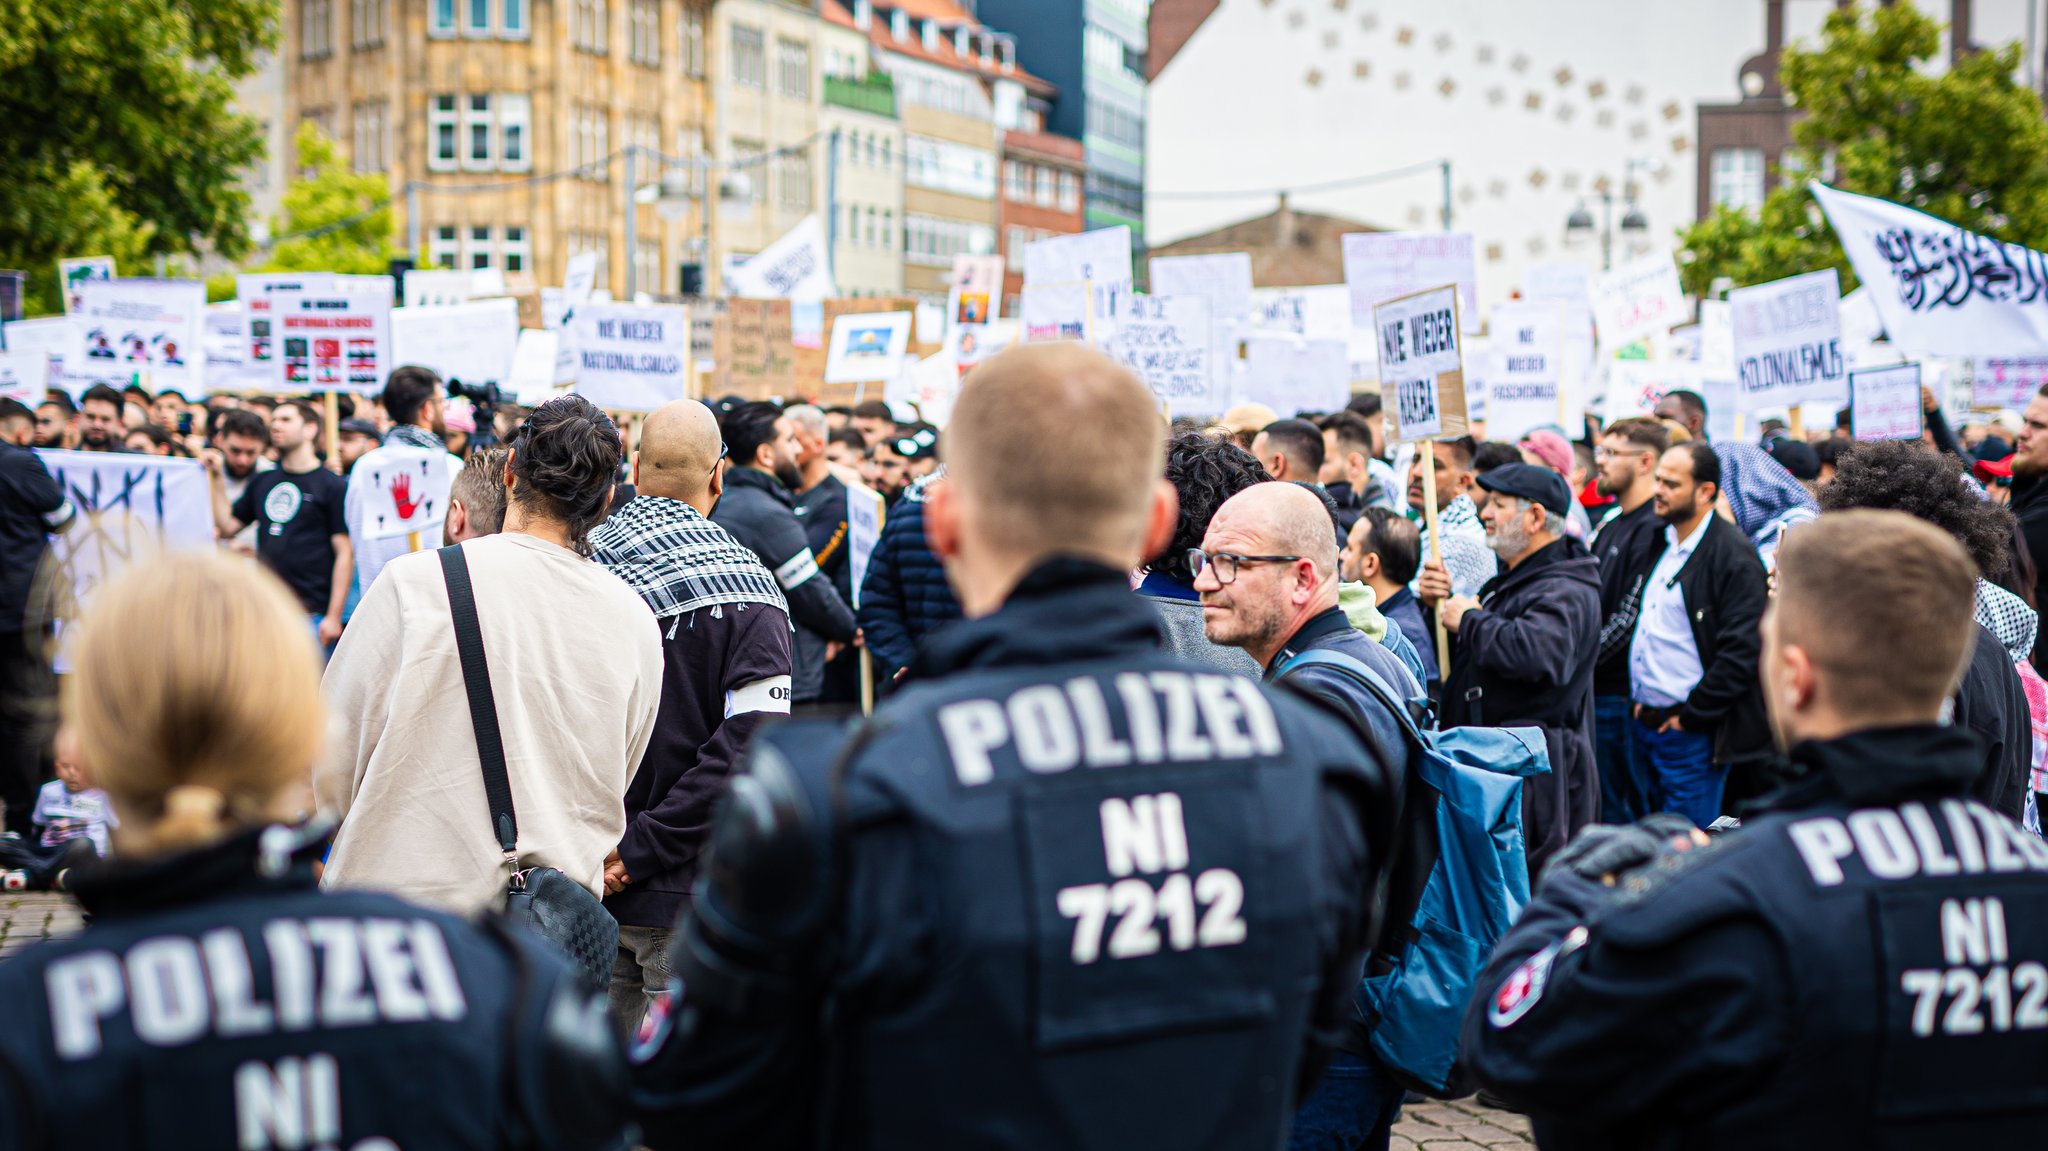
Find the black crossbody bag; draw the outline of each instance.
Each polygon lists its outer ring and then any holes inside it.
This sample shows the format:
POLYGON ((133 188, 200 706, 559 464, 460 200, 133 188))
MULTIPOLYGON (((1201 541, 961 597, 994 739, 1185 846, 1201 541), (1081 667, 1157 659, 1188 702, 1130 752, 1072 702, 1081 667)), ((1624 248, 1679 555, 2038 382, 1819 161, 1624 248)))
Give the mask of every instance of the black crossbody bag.
POLYGON ((519 868, 516 816, 483 643, 466 561, 459 544, 439 550, 493 829, 509 871, 506 916, 522 923, 563 950, 596 989, 608 986, 618 947, 618 923, 592 892, 553 867, 519 868))

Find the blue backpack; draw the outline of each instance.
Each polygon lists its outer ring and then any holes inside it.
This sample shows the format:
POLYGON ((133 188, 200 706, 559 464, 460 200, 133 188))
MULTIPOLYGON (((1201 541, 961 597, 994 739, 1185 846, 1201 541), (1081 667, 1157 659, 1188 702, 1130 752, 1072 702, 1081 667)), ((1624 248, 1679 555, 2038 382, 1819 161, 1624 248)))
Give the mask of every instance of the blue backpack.
POLYGON ((1546 745, 1539 728, 1462 727, 1424 733, 1391 687, 1368 666, 1341 652, 1309 649, 1278 667, 1275 678, 1314 664, 1332 669, 1363 687, 1398 717, 1407 747, 1400 828, 1392 848, 1383 928, 1354 1001, 1375 1055, 1403 1085, 1443 1099, 1469 1094, 1473 1086, 1457 1062, 1460 1027, 1478 978, 1495 945, 1520 914, 1530 894, 1521 821, 1521 779, 1550 771, 1546 745))

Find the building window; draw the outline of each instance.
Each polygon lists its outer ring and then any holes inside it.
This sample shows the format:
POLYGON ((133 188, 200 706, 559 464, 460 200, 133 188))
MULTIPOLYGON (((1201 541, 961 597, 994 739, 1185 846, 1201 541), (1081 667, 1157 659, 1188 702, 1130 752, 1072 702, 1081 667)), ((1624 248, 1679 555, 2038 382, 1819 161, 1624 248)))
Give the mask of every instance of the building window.
POLYGON ((487 225, 475 225, 468 228, 463 262, 463 266, 472 269, 488 269, 494 266, 494 252, 492 240, 492 228, 487 225))
POLYGON ((494 136, 496 127, 492 113, 492 97, 488 94, 469 94, 464 97, 461 123, 463 144, 462 149, 462 165, 465 169, 481 171, 493 169, 495 159, 494 136))
POLYGON ((428 116, 429 138, 428 169, 435 171, 452 171, 459 163, 457 97, 451 94, 441 94, 431 97, 428 116))
POLYGON ((661 245, 658 240, 643 240, 636 242, 633 291, 651 295, 661 292, 664 271, 661 245))
POLYGON ((885 137, 881 140, 880 153, 880 165, 884 171, 888 170, 892 163, 892 145, 889 138, 885 137))
POLYGON ((384 40, 386 15, 385 0, 351 0, 352 48, 359 50, 371 49, 382 45, 384 40))
MULTIPOLYGON (((770 168, 768 164, 755 163, 732 169, 738 173, 746 176, 744 200, 766 199, 767 192, 764 186, 769 177, 770 168)), ((737 162, 743 162, 761 155, 765 147, 760 141, 738 138, 734 138, 731 143, 731 159, 737 162)))
POLYGON ((686 7, 681 14, 679 54, 681 66, 687 76, 700 79, 704 77, 704 14, 701 9, 686 7))
POLYGON ((508 273, 521 273, 529 270, 532 263, 531 241, 526 228, 522 226, 507 226, 503 228, 502 257, 503 270, 508 273))
POLYGON ((1714 150, 1710 177, 1712 204, 1747 211, 1760 207, 1765 197, 1765 167, 1763 150, 1754 148, 1726 148, 1714 150))
POLYGON ((382 172, 389 167, 387 104, 381 101, 358 102, 352 109, 353 115, 352 167, 357 173, 382 172))
POLYGON ((633 62, 652 67, 658 67, 660 63, 660 0, 631 0, 629 15, 629 57, 633 62))
POLYGON ((777 90, 783 95, 797 99, 808 99, 811 87, 809 45, 804 42, 778 37, 776 47, 777 90))
POLYGON ((812 166, 809 154, 805 152, 783 156, 775 162, 778 185, 778 202, 783 208, 806 209, 811 205, 812 166))
POLYGON ((1058 210, 1065 212, 1079 211, 1080 182, 1077 176, 1070 172, 1063 172, 1059 174, 1058 210))
POLYGON ((524 39, 528 34, 528 0, 503 0, 500 35, 509 39, 524 39))
POLYGON ((732 28, 732 63, 731 72, 734 82, 748 87, 763 88, 766 83, 766 68, 763 32, 758 28, 735 24, 732 28))
POLYGON ((484 38, 492 36, 494 30, 492 16, 492 0, 462 0, 464 7, 464 31, 467 36, 473 38, 484 38))
POLYGON ((572 21, 572 43, 577 49, 596 54, 605 54, 607 50, 607 11, 606 0, 573 0, 572 21))
POLYGON ((1054 206, 1057 196, 1056 188, 1057 176, 1053 169, 1041 166, 1035 169, 1035 193, 1033 202, 1039 207, 1050 208, 1054 206))
POLYGON ((1006 199, 1015 202, 1027 202, 1029 197, 1029 183, 1024 165, 1014 160, 1005 160, 1004 165, 1004 192, 1006 199))
POLYGON ((434 267, 452 269, 457 267, 460 252, 459 229, 453 225, 440 225, 435 228, 429 240, 428 263, 434 267))
POLYGON ((530 132, 530 96, 525 93, 507 93, 498 95, 498 119, 500 135, 500 169, 507 171, 531 171, 532 160, 528 143, 530 132))
POLYGON ((456 0, 430 0, 430 34, 437 37, 447 37, 455 35, 458 30, 457 25, 456 0))
POLYGON ((994 231, 988 226, 939 217, 907 214, 904 221, 905 262, 933 266, 950 266, 955 256, 963 253, 984 254, 994 250, 994 231))
POLYGON ((576 104, 571 107, 570 142, 570 166, 579 169, 578 178, 602 182, 609 178, 608 114, 604 106, 576 104))
POLYGON ((881 237, 880 242, 885 248, 893 244, 893 211, 885 208, 882 213, 881 237))
MULTIPOLYGON (((906 184, 982 199, 994 199, 997 193, 995 156, 991 152, 928 137, 906 137, 904 179, 906 184)), ((1028 200, 1028 181, 1023 196, 1013 197, 1028 200)))
POLYGON ((334 47, 334 23, 333 0, 301 0, 301 60, 323 59, 332 55, 334 47))

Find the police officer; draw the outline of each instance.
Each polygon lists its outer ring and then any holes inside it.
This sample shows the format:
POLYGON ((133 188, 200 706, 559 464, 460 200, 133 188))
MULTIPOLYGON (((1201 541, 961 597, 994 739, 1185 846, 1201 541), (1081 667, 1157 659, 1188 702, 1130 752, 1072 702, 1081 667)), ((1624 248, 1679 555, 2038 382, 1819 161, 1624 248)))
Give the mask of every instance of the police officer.
POLYGON ((72 641, 76 660, 64 707, 86 763, 118 816, 113 863, 70 880, 93 923, 78 937, 34 946, 0 964, 0 1149, 213 1148, 391 1151, 400 1148, 619 1148, 629 1137, 624 1056, 610 1036, 602 999, 587 992, 545 945, 367 892, 322 896, 312 877, 320 834, 278 823, 304 803, 307 774, 323 735, 317 658, 297 604, 276 578, 223 555, 185 554, 138 565, 98 591, 72 641))
POLYGON ((1336 719, 1241 677, 1207 673, 1162 653, 1157 613, 1130 591, 1127 572, 1166 544, 1176 521, 1156 400, 1135 377, 1089 349, 1066 344, 1019 347, 977 368, 944 436, 950 476, 929 493, 925 527, 968 616, 928 640, 901 693, 853 733, 793 723, 762 731, 714 829, 710 860, 675 947, 678 1000, 643 1029, 635 1085, 650 1145, 664 1147, 1272 1148, 1344 1025, 1366 942, 1375 862, 1367 840, 1386 775, 1336 719))
POLYGON ((1496 952, 1465 1022, 1465 1058, 1491 1091, 1530 1112, 1542 1147, 2037 1147, 2048 1105, 2048 845, 1966 795, 1983 758, 1970 732, 1941 724, 1943 705, 1970 651, 1975 569, 1954 539, 1896 511, 1834 513, 1788 533, 1778 556, 1777 597, 1764 618, 1763 686, 1775 727, 1803 774, 1740 829, 1710 840, 1677 816, 1661 815, 1629 828, 1590 828, 1553 861, 1525 915, 1496 952))

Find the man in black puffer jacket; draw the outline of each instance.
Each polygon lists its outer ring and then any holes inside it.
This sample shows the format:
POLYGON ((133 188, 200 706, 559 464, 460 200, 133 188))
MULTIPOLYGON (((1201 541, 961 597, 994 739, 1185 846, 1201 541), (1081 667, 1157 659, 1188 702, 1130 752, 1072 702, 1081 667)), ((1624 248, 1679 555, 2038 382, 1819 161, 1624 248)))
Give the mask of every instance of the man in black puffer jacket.
POLYGON ((962 617, 961 609, 940 563, 927 545, 923 524, 926 493, 944 475, 943 470, 913 485, 889 510, 861 590, 859 623, 875 665, 877 683, 889 683, 911 664, 921 642, 937 629, 962 617))

